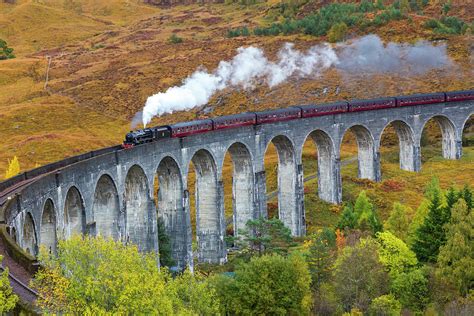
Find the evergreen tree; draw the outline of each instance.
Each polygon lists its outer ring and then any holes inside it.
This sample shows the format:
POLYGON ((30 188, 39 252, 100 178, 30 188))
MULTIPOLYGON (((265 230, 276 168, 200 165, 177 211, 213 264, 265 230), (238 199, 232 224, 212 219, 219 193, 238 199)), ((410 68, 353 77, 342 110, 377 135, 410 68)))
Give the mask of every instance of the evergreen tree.
MULTIPOLYGON (((392 211, 390 212, 390 216, 384 224, 384 229, 393 233, 397 237, 404 241, 406 240, 408 232, 409 226, 408 212, 408 208, 401 204, 402 203, 395 202, 393 205, 392 211)), ((410 209, 410 213, 412 212, 410 209)))
POLYGON ((379 220, 375 212, 373 205, 367 196, 365 191, 361 191, 357 199, 354 207, 354 211, 356 215, 357 219, 357 228, 364 230, 370 230, 374 234, 382 230, 382 225, 379 220))
POLYGON ((464 200, 468 209, 471 210, 474 208, 474 204, 473 195, 472 191, 468 185, 466 184, 463 189, 460 193, 460 195, 464 200))
POLYGON ((346 205, 342 213, 339 221, 336 227, 337 228, 341 230, 348 229, 353 229, 356 227, 357 223, 357 217, 351 205, 346 205))
POLYGON ((240 255, 249 258, 253 255, 258 255, 260 256, 267 253, 278 253, 284 255, 288 254, 288 250, 292 243, 291 232, 289 228, 285 227, 282 221, 276 218, 269 219, 259 218, 260 219, 250 220, 246 223, 246 228, 239 230, 239 237, 227 237, 225 242, 234 243, 241 249, 240 255))
POLYGON ((318 290, 322 282, 326 282, 330 279, 332 271, 332 266, 334 258, 335 240, 330 239, 326 237, 324 233, 321 233, 313 237, 309 251, 309 255, 307 259, 309 268, 312 278, 312 285, 314 289, 318 290))
POLYGON ((13 156, 15 157, 11 160, 8 160, 8 165, 5 176, 6 179, 13 177, 20 173, 20 165, 17 156, 13 156))
POLYGON ((413 218, 410 223, 408 229, 407 244, 411 247, 413 246, 414 242, 416 239, 416 233, 418 229, 424 222, 429 210, 429 204, 430 204, 429 200, 424 199, 419 206, 416 211, 413 218))
POLYGON ((416 254, 420 262, 435 262, 439 253, 439 249, 445 242, 445 232, 443 227, 446 222, 445 208, 441 204, 441 199, 439 190, 434 190, 428 209, 428 213, 422 225, 417 230, 415 234, 415 238, 412 249, 416 254))
POLYGON ((160 265, 163 266, 171 267, 175 265, 175 262, 172 256, 171 242, 169 237, 165 230, 165 226, 163 221, 160 217, 160 219, 158 219, 158 235, 159 255, 160 265))
POLYGON ((425 189, 425 190, 424 194, 427 199, 430 200, 432 199, 435 193, 440 193, 440 189, 439 178, 437 177, 432 177, 431 181, 428 184, 425 189))
POLYGON ((446 226, 446 232, 447 240, 445 245, 440 248, 438 259, 438 267, 437 274, 444 279, 455 286, 462 296, 466 295, 469 291, 474 290, 474 268, 474 212, 468 209, 466 202, 461 198, 452 208, 452 214, 450 222, 446 226))
POLYGON ((457 192, 456 191, 453 187, 450 187, 446 193, 445 195, 446 199, 446 208, 450 211, 453 206, 458 200, 460 198, 461 194, 457 192))

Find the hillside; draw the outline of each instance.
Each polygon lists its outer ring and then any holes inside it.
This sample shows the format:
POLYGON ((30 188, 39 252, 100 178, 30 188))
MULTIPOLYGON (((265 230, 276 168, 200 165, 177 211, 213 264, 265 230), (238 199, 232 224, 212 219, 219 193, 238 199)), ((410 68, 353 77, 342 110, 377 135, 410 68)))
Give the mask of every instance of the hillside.
MULTIPOLYGON (((0 122, 2 139, 0 143, 0 180, 10 158, 17 154, 23 170, 92 149, 119 143, 130 126, 131 119, 143 106, 148 96, 179 84, 199 67, 213 71, 221 60, 231 60, 238 47, 254 45, 262 49, 272 60, 285 42, 292 42, 298 50, 303 50, 328 40, 328 35, 316 36, 298 32, 265 36, 256 35, 229 37, 229 31, 246 27, 252 31, 292 20, 297 21, 317 12, 331 1, 282 2, 273 0, 246 5, 231 2, 219 3, 152 6, 137 0, 77 0, 71 1, 49 0, 21 0, 14 4, 0 3, 0 35, 15 51, 17 58, 0 62, 0 122), (182 39, 181 44, 168 41, 172 33, 182 39), (49 57, 51 61, 46 89, 45 84, 49 57)), ((410 10, 401 18, 377 25, 371 22, 387 9, 375 9, 359 15, 366 27, 350 26, 345 37, 350 41, 368 34, 376 34, 385 42, 393 42, 397 45, 413 45, 421 39, 433 45, 445 45, 451 67, 433 68, 420 73, 410 70, 367 73, 345 72, 333 67, 321 71, 318 76, 302 79, 292 78, 272 89, 258 83, 254 89, 226 89, 213 96, 208 104, 190 111, 173 114, 154 119, 153 124, 170 123, 183 120, 307 103, 319 103, 342 99, 365 98, 422 92, 459 90, 474 88, 473 64, 472 7, 464 1, 453 1, 448 16, 455 16, 464 21, 467 28, 463 34, 443 34, 424 26, 430 18, 442 19, 442 3, 434 2, 419 10, 410 10)), ((343 174, 345 198, 353 199, 361 188, 365 187, 382 197, 377 203, 386 212, 392 202, 404 196, 414 208, 423 192, 421 186, 434 173, 450 170, 442 180, 443 186, 473 182, 460 171, 472 166, 473 154, 468 149, 462 162, 445 163, 436 155, 430 155, 419 181, 406 180, 413 176, 397 171, 397 161, 391 158, 383 167, 384 177, 392 177, 404 183, 399 193, 385 192, 382 184, 359 184, 355 178, 356 162, 349 164, 343 174)), ((308 200, 308 209, 319 208, 329 219, 309 219, 317 226, 334 220, 334 210, 318 201, 308 200)), ((276 189, 276 153, 270 149, 268 155, 269 189, 276 189)), ((356 154, 354 139, 349 136, 342 156, 351 158, 356 154)), ((430 144, 439 146, 439 129, 429 128, 430 144)), ((226 180, 226 203, 229 210, 231 190, 226 180)), ((386 150, 392 158, 397 148, 396 142, 386 150)), ((315 148, 306 150, 307 156, 314 155, 315 148)), ((229 164, 225 179, 231 179, 229 164)), ((314 159, 310 168, 315 172, 314 159)))

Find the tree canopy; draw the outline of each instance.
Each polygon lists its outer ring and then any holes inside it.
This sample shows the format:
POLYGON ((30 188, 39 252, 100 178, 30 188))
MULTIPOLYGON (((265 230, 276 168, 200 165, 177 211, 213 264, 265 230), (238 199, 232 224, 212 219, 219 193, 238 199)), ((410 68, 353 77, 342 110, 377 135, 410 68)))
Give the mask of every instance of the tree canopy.
POLYGON ((468 209, 465 199, 459 199, 452 209, 450 222, 446 226, 446 231, 447 239, 446 244, 440 248, 438 259, 438 264, 439 268, 437 272, 442 278, 451 283, 456 287, 461 295, 466 295, 469 291, 474 289, 474 212, 468 209))
POLYGON ((59 242, 57 257, 51 257, 43 250, 40 258, 43 266, 36 275, 32 285, 41 294, 38 303, 45 312, 54 313, 93 314, 116 313, 121 314, 215 314, 220 309, 213 289, 208 287, 206 283, 201 283, 187 272, 173 280, 165 269, 158 270, 158 258, 152 254, 140 254, 136 246, 127 245, 100 237, 85 237, 75 236, 68 240, 59 242))

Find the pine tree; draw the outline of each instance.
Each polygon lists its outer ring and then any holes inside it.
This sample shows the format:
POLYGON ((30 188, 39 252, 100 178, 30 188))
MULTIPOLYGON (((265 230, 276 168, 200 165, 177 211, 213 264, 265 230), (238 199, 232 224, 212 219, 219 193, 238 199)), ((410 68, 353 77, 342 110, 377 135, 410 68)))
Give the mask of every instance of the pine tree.
POLYGON ((171 267, 175 265, 175 261, 172 257, 172 250, 171 241, 168 234, 167 234, 165 229, 165 225, 162 219, 158 219, 158 238, 159 252, 159 256, 160 264, 163 266, 171 267))
POLYGON ((20 165, 17 156, 13 156, 15 157, 11 160, 8 160, 8 169, 7 167, 5 178, 7 179, 12 177, 20 173, 20 165))
POLYGON ((353 210, 352 206, 350 205, 346 205, 348 206, 345 206, 340 219, 336 227, 337 228, 341 230, 348 229, 353 229, 356 227, 357 223, 357 217, 353 210))
POLYGON ((435 190, 434 192, 428 208, 428 213, 422 225, 417 230, 415 234, 415 238, 412 249, 416 254, 419 261, 424 262, 435 262, 438 255, 440 246, 444 245, 445 241, 445 232, 443 227, 446 222, 445 209, 441 204, 441 199, 439 190, 435 190))
POLYGON ((375 212, 373 205, 367 196, 365 191, 361 191, 357 199, 354 207, 354 211, 356 215, 357 219, 357 227, 363 230, 371 230, 373 234, 377 233, 377 232, 382 230, 382 225, 379 220, 375 212))
POLYGON ((310 254, 307 260, 310 272, 312 276, 312 286, 315 290, 319 289, 321 283, 328 281, 331 276, 332 270, 332 266, 334 258, 334 253, 335 245, 333 241, 328 239, 321 233, 313 238, 312 243, 309 250, 310 254))
POLYGON ((392 211, 390 212, 390 216, 384 224, 384 228, 393 233, 397 237, 404 241, 406 241, 408 231, 409 227, 408 210, 405 206, 397 202, 396 201, 393 205, 392 211))
POLYGON ((474 290, 474 241, 474 212, 468 209, 466 202, 461 198, 452 208, 452 214, 450 222, 446 226, 446 232, 447 240, 445 245, 440 248, 438 259, 438 267, 437 274, 451 283, 455 285, 459 292, 463 296, 470 292, 469 291, 474 290))
POLYGON ((474 204, 473 195, 472 191, 468 185, 466 184, 463 189, 460 193, 460 195, 464 200, 468 209, 471 210, 474 208, 474 204))
POLYGON ((418 207, 409 225, 408 231, 407 242, 410 247, 412 247, 416 238, 416 233, 418 229, 422 224, 423 226, 424 221, 427 216, 429 209, 429 204, 430 204, 429 200, 425 199, 424 199, 418 207))

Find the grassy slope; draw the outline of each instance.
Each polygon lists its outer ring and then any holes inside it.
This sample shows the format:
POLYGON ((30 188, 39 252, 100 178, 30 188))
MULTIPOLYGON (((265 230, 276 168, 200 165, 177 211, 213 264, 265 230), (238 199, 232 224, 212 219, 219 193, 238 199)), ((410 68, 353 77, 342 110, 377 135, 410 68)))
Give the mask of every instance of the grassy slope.
MULTIPOLYGON (((304 49, 325 40, 301 35, 226 39, 225 34, 229 27, 266 25, 272 22, 263 16, 268 7, 279 2, 274 1, 249 7, 234 5, 190 5, 163 9, 142 5, 140 1, 110 0, 80 0, 82 13, 65 8, 62 0, 47 0, 35 1, 22 0, 15 6, 0 3, 0 38, 5 38, 15 50, 18 59, 0 62, 0 122, 2 139, 0 143, 0 172, 5 169, 7 159, 17 154, 24 169, 88 150, 120 142, 129 124, 130 117, 141 108, 147 96, 177 84, 200 65, 213 69, 220 60, 232 58, 238 46, 254 44, 263 47, 272 57, 284 42, 293 41, 299 49, 304 49), (45 54, 53 57, 48 91, 43 89, 46 66, 45 54), (184 43, 176 45, 167 43, 167 39, 173 32, 184 38, 184 43)), ((254 91, 225 91, 213 98, 207 108, 211 114, 204 114, 201 109, 155 119, 156 124, 288 105, 298 103, 324 102, 344 98, 359 98, 403 93, 472 88, 473 83, 469 44, 471 39, 461 36, 450 36, 447 40, 449 55, 461 66, 454 71, 442 72, 435 71, 406 79, 390 75, 364 76, 343 76, 332 69, 322 74, 323 80, 308 80, 290 81, 273 91, 260 86, 254 91), (324 88, 330 89, 327 94, 322 93, 324 88)), ((403 184, 403 190, 396 192, 385 192, 383 184, 369 184, 355 180, 356 163, 343 168, 344 199, 352 200, 362 188, 367 187, 371 196, 380 195, 376 202, 385 218, 391 203, 402 198, 415 208, 421 196, 422 186, 431 173, 442 174, 442 183, 472 181, 463 171, 471 166, 473 157, 469 153, 462 161, 446 163, 435 158, 425 163, 420 176, 400 171, 392 158, 382 165, 384 178, 390 177, 403 184)), ((400 21, 366 32, 375 32, 386 40, 413 41, 422 38, 439 38, 420 27, 428 17, 413 15, 412 21, 400 21)), ((307 194, 306 205, 308 222, 314 227, 333 223, 340 208, 330 206, 307 194)), ((266 162, 268 191, 276 190, 276 151, 269 147, 266 162)), ((232 203, 231 164, 227 158, 224 175, 226 209, 229 217, 232 203)), ((315 148, 310 146, 305 151, 304 161, 305 169, 312 173, 316 171, 315 148)), ((349 138, 342 154, 342 158, 357 155, 353 140, 349 138)), ((305 184, 307 193, 316 192, 317 179, 305 184)), ((270 201, 269 212, 275 211, 276 201, 270 201)), ((350 30, 355 37, 359 31, 350 30)), ((189 188, 193 193, 193 180, 189 188)))

